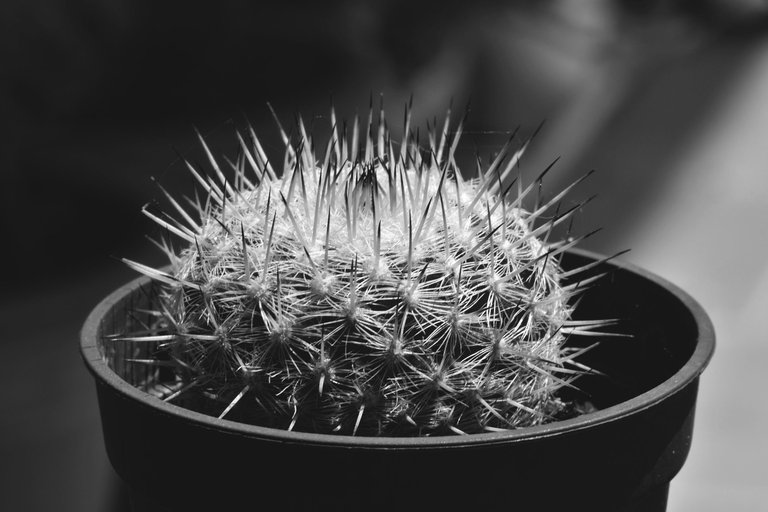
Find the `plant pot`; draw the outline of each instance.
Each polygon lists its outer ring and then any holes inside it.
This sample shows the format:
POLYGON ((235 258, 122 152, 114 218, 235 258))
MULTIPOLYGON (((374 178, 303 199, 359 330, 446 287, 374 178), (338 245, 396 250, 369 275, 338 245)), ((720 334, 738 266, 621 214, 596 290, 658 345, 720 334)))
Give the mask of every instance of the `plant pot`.
MULTIPOLYGON (((95 378, 107 452, 112 464, 130 490, 135 510, 514 510, 665 511, 669 483, 682 466, 689 452, 699 377, 714 352, 714 329, 702 308, 683 291, 653 274, 624 263, 605 263, 610 274, 583 296, 576 315, 581 318, 622 318, 621 331, 633 334, 631 338, 607 338, 584 356, 583 362, 607 375, 582 377, 577 383, 599 410, 570 419, 513 431, 456 436, 396 438, 339 436, 285 431, 222 420, 167 403, 134 387, 151 376, 148 370, 123 362, 127 354, 134 358, 145 345, 124 343, 119 350, 105 345, 103 335, 120 331, 129 317, 126 313, 147 306, 157 288, 145 278, 135 280, 106 297, 89 316, 82 331, 82 356, 95 378)), ((599 257, 584 251, 570 251, 563 260, 565 268, 579 266, 599 257)))

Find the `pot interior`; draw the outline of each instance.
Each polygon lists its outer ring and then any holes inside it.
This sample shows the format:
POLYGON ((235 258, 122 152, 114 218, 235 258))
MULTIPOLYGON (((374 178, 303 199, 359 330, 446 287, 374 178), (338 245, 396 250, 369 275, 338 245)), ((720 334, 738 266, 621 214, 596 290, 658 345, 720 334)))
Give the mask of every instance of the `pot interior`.
MULTIPOLYGON (((696 304, 673 286, 647 272, 618 263, 604 263, 601 270, 609 272, 580 298, 574 319, 617 319, 618 323, 611 328, 617 336, 572 337, 567 343, 574 347, 595 346, 579 358, 579 362, 593 370, 574 381, 577 389, 563 388, 560 392, 564 399, 576 403, 587 403, 599 410, 620 404, 660 385, 677 373, 693 355, 698 343, 701 322, 708 321, 696 304)), ((128 293, 120 297, 103 318, 98 328, 97 346, 104 361, 118 376, 133 386, 156 396, 169 391, 158 388, 158 383, 170 382, 170 369, 148 363, 158 348, 159 342, 133 341, 111 342, 108 335, 148 330, 156 320, 151 311, 158 302, 159 285, 144 279, 128 293)), ((594 255, 579 250, 564 255, 563 265, 566 269, 579 267, 594 260, 594 255)))

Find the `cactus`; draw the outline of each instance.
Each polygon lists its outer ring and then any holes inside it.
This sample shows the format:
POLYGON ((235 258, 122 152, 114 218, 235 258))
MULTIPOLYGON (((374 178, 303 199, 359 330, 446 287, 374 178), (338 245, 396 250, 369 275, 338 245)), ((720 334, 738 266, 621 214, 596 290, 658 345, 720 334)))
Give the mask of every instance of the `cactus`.
POLYGON ((156 269, 125 259, 132 268, 155 279, 162 287, 154 325, 142 333, 122 333, 113 339, 158 343, 153 358, 140 362, 172 369, 164 399, 195 398, 184 403, 229 419, 294 430, 359 435, 434 435, 475 433, 537 425, 559 417, 566 405, 557 392, 581 372, 576 350, 565 345, 568 336, 594 334, 606 321, 572 321, 573 299, 591 279, 578 279, 584 269, 565 271, 559 266, 560 255, 580 240, 546 241, 553 228, 568 221, 581 205, 559 212, 560 201, 572 186, 528 211, 523 200, 540 186, 541 178, 524 187, 515 173, 528 140, 517 147, 514 134, 486 167, 478 161, 478 175, 471 180, 461 175, 454 159, 463 124, 450 130, 450 110, 441 130, 431 128, 426 147, 421 147, 411 127, 411 109, 406 107, 402 142, 392 140, 382 111, 361 130, 357 117, 351 127, 339 124, 332 110, 330 139, 316 154, 314 141, 299 117, 298 140, 292 140, 277 122, 285 148, 281 170, 271 162, 252 129, 237 135, 241 151, 226 173, 200 136, 212 170, 210 178, 187 162, 188 169, 205 192, 205 199, 189 200, 195 215, 164 191, 177 217, 143 210, 166 231, 183 240, 187 247, 176 253, 167 241, 159 243, 171 261, 170 270, 156 269))

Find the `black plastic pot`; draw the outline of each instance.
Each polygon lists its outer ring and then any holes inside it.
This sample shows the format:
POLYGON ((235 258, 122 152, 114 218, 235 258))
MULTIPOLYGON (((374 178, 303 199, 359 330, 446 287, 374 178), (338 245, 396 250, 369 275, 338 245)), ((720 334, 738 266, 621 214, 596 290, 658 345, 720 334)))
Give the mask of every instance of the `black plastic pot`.
MULTIPOLYGON (((119 331, 128 317, 127 312, 152 301, 153 285, 145 279, 135 280, 104 299, 89 316, 82 331, 82 356, 96 380, 106 448, 113 466, 129 487, 135 510, 408 510, 665 511, 669 483, 685 462, 690 446, 699 376, 714 353, 714 330, 705 312, 689 295, 662 279, 628 264, 608 263, 609 275, 583 298, 577 314, 586 318, 622 318, 621 331, 634 334, 632 338, 607 338, 585 357, 585 363, 608 375, 583 377, 580 384, 600 410, 571 419, 510 432, 427 438, 381 438, 338 436, 283 431, 221 420, 163 402, 135 388, 148 374, 121 363, 127 353, 116 353, 102 341, 103 335, 119 331)), ((563 265, 576 266, 595 259, 595 254, 575 250, 567 255, 563 265)), ((141 346, 124 348, 134 357, 141 346)))

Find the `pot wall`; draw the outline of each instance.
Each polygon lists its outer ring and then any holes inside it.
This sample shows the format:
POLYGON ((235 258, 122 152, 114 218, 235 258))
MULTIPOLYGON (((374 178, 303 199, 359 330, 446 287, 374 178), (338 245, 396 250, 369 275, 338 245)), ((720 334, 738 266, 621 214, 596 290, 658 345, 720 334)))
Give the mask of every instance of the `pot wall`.
POLYGON ((180 415, 160 414, 137 401, 125 399, 108 386, 100 385, 98 391, 108 455, 115 468, 139 497, 164 505, 170 510, 282 509, 287 510, 453 510, 461 508, 494 507, 545 510, 634 510, 631 504, 657 492, 665 492, 668 482, 681 467, 690 447, 697 382, 692 383, 659 406, 597 426, 533 438, 511 440, 500 438, 470 445, 417 447, 379 447, 284 441, 224 431, 189 421, 180 415))

